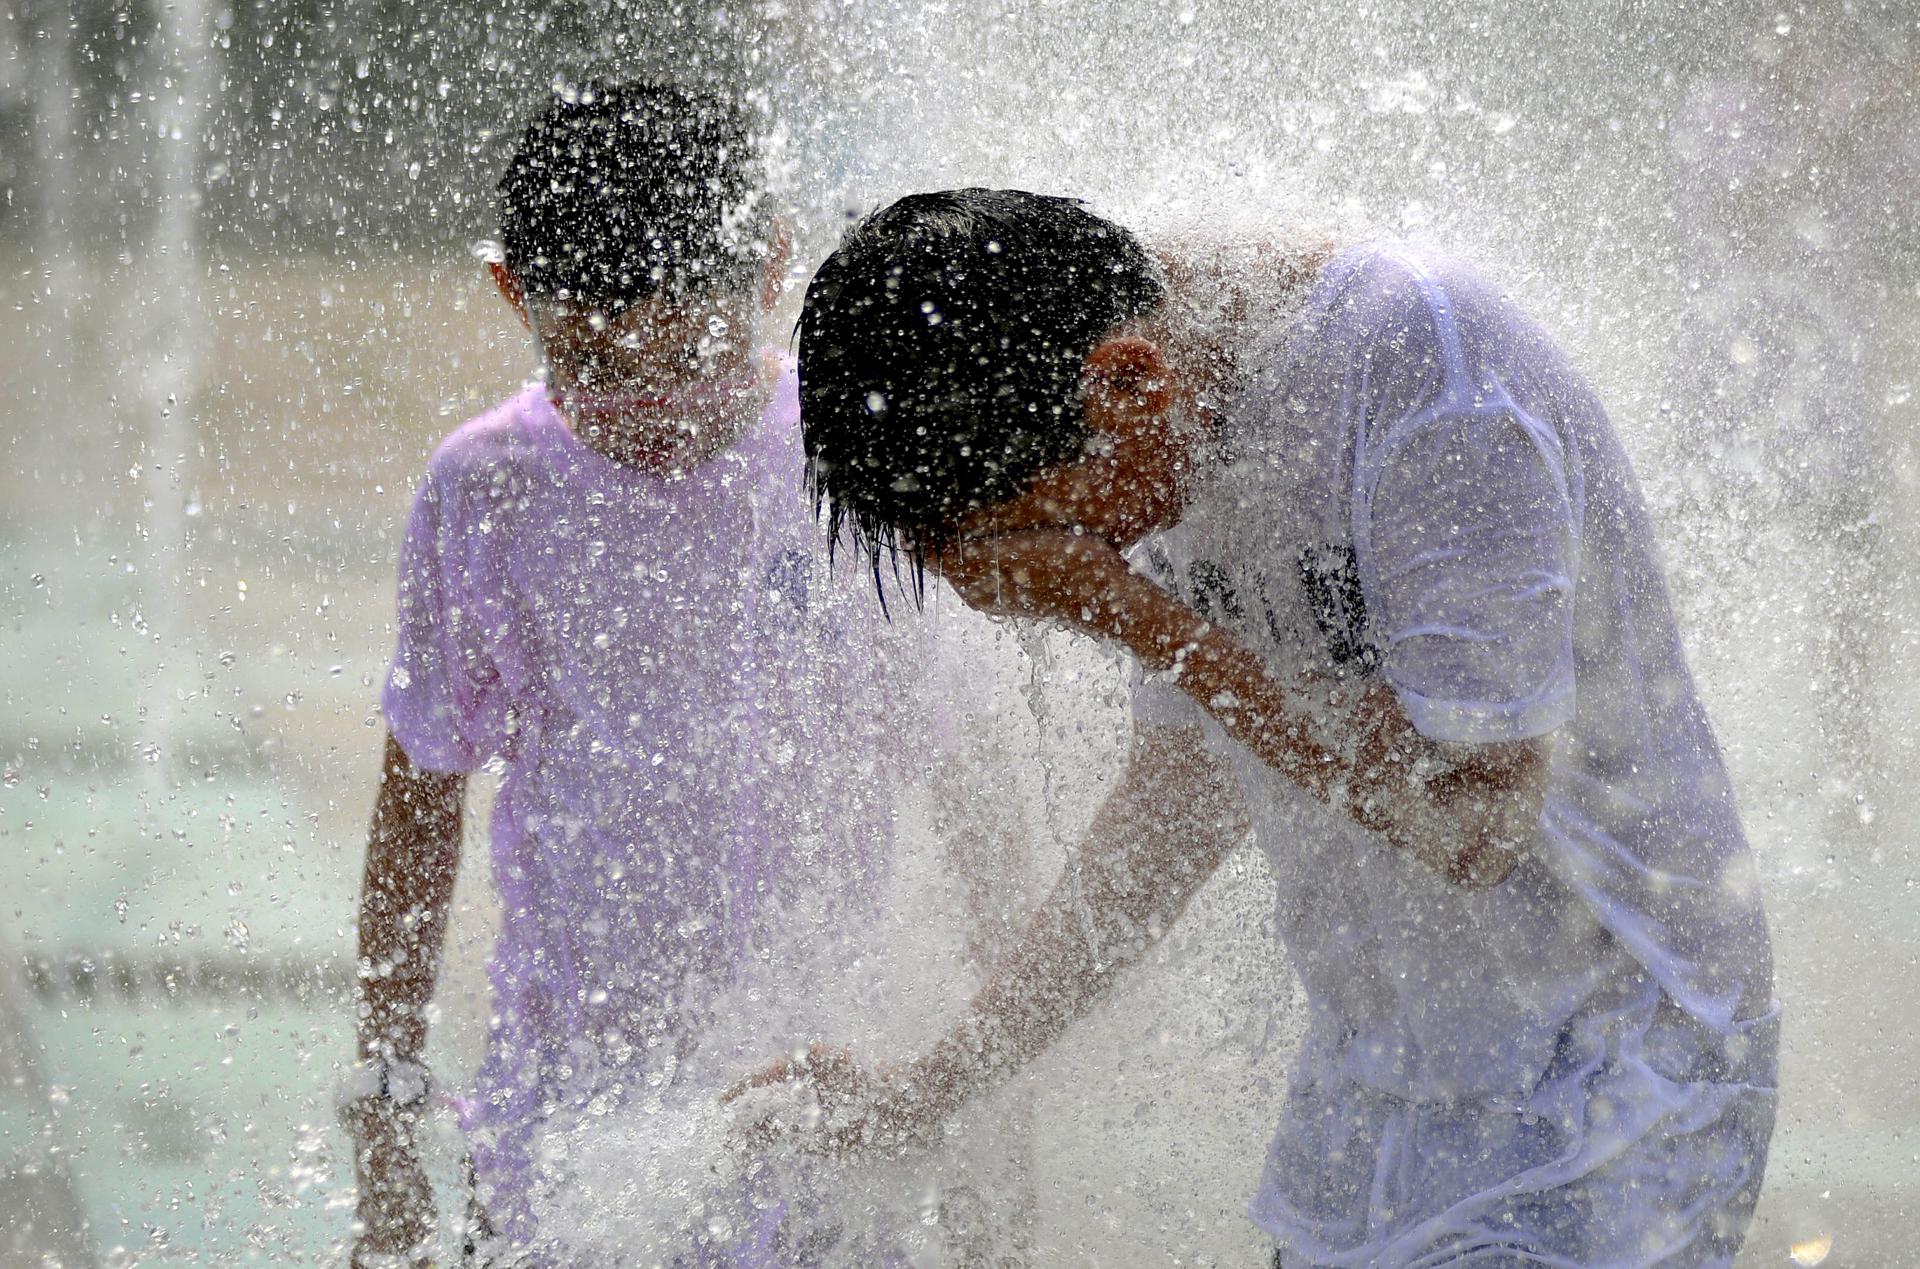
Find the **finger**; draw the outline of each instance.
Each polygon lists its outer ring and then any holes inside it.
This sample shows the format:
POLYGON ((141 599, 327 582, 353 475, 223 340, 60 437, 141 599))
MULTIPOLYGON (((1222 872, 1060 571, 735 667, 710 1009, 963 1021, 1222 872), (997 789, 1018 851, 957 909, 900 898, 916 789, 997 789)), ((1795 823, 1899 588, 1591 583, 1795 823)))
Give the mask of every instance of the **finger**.
POLYGON ((719 1100, 723 1104, 731 1103, 753 1088, 762 1086, 771 1081, 768 1077, 786 1064, 787 1059, 781 1059, 776 1062, 760 1069, 738 1080, 727 1088, 721 1095, 719 1100))
POLYGON ((784 1126, 774 1117, 769 1115, 747 1122, 735 1122, 729 1130, 731 1134, 751 1148, 757 1150, 767 1150, 779 1145, 785 1134, 784 1126))
POLYGON ((929 558, 929 562, 941 576, 949 578, 975 576, 993 569, 1010 553, 1010 537, 1018 538, 1004 533, 990 533, 957 539, 944 545, 936 555, 929 558))
POLYGON ((732 1085, 721 1097, 722 1104, 732 1102, 751 1089, 791 1082, 799 1078, 800 1073, 794 1060, 790 1058, 779 1058, 732 1085))
POLYGON ((847 1047, 815 1041, 809 1048, 808 1059, 809 1069, 816 1073, 832 1071, 837 1073, 853 1069, 855 1064, 852 1052, 847 1047))

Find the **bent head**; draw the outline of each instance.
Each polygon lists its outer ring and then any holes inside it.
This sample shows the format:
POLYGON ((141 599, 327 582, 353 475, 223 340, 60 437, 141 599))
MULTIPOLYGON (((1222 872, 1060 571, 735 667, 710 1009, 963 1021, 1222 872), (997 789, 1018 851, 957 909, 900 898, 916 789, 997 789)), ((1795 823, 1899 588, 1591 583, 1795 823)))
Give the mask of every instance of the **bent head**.
POLYGON ((555 395, 587 416, 613 421, 628 405, 634 413, 748 372, 757 320, 775 301, 785 261, 785 234, 768 214, 745 113, 731 103, 678 86, 640 82, 588 85, 559 94, 530 122, 500 182, 502 257, 491 265, 496 284, 536 333, 555 395))
POLYGON ((1040 527, 1073 527, 1125 546, 1177 519, 1199 426, 1189 393, 1154 335, 1152 316, 1166 294, 1159 270, 1134 236, 1073 200, 1014 191, 971 189, 909 196, 863 220, 820 268, 807 291, 799 338, 802 425, 814 488, 829 506, 829 523, 874 556, 897 551, 915 568, 961 537, 1040 527))

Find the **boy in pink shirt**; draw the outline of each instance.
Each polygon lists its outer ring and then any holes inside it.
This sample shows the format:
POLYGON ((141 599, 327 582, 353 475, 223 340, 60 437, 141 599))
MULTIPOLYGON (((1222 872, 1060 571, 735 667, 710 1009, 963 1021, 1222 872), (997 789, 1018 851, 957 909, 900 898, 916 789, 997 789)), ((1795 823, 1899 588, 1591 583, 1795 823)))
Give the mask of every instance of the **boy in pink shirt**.
MULTIPOLYGON (((540 1130, 594 1100, 616 1104, 674 1074, 700 1043, 707 1010, 732 979, 793 875, 795 852, 861 866, 885 819, 847 772, 860 751, 842 677, 820 674, 819 654, 856 636, 827 592, 826 560, 802 491, 795 379, 780 355, 754 348, 752 331, 780 293, 786 243, 765 208, 743 118, 733 106, 673 87, 592 85, 557 97, 529 127, 501 182, 503 259, 490 266, 501 293, 532 330, 547 370, 541 381, 458 428, 433 455, 413 506, 401 554, 397 648, 382 700, 390 731, 370 840, 359 929, 363 976, 357 1095, 347 1106, 361 1191, 356 1256, 424 1257, 434 1210, 412 1136, 426 1083, 419 1060, 459 854, 466 773, 497 758, 505 769, 491 825, 492 868, 504 915, 493 961, 494 1023, 477 1089, 462 1111, 475 1175, 468 1258, 476 1263, 556 1254, 529 1202, 540 1130)), ((759 1225, 686 1249, 687 1263, 786 1263, 780 1203, 767 1203, 759 1225)))

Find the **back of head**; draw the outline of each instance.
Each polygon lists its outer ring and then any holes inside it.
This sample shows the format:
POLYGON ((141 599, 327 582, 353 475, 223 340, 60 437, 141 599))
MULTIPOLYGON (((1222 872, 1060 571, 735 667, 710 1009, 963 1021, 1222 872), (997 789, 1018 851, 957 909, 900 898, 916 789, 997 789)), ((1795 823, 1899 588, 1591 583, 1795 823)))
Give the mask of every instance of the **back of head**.
POLYGON ((1079 201, 1015 191, 968 189, 908 196, 862 220, 817 272, 807 291, 799 338, 802 423, 815 493, 829 502, 832 534, 847 528, 876 564, 882 551, 906 554, 917 576, 926 552, 942 545, 967 511, 1017 496, 1045 469, 1078 456, 1087 437, 1080 407, 1080 381, 1087 353, 1119 325, 1153 307, 1164 293, 1156 268, 1131 233, 1088 212, 1079 201))
POLYGON ((528 125, 500 183, 502 241, 506 263, 531 295, 579 301, 614 312, 655 295, 750 289, 766 252, 764 199, 746 116, 738 107, 701 92, 659 82, 593 83, 561 90, 528 125))

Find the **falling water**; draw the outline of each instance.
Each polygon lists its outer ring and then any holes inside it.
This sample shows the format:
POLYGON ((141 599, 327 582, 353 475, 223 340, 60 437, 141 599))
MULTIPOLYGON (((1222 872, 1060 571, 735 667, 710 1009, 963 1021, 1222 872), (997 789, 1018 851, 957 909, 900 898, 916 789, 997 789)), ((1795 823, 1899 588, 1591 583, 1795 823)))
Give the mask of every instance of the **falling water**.
MULTIPOLYGON (((1920 249, 1907 198, 1920 166, 1920 30, 1908 5, 1731 0, 1681 6, 1464 0, 1372 7, 1317 0, 1106 0, 1090 8, 1026 0, 267 6, 81 0, 8 12, 0 139, 6 417, 0 831, 17 876, 0 990, 0 1175, 3 1253, 110 1262, 340 1260, 350 1237, 354 1182, 332 1092, 352 1049, 354 913, 392 639, 394 550, 427 454, 458 423, 512 392, 533 367, 525 335, 474 268, 465 244, 495 233, 492 184, 531 101, 590 74, 672 73, 738 91, 764 113, 802 282, 854 214, 912 189, 980 183, 1076 194, 1131 224, 1282 224, 1431 237, 1499 279, 1567 345, 1606 403, 1647 491, 1703 696, 1727 753, 1770 900, 1786 1019, 1780 1132, 1745 1264, 1909 1262, 1916 1086, 1895 1038, 1913 1027, 1915 698, 1916 397, 1920 249)), ((1262 1237, 1242 1216, 1302 1021, 1291 974, 1273 940, 1266 865, 1250 851, 1232 858, 1157 952, 1018 1087, 963 1115, 947 1148, 915 1162, 897 1197, 929 1263, 963 1263, 981 1245, 1030 1264, 1261 1263, 1262 1237)), ((897 796, 895 862, 857 965, 826 975, 801 947, 770 954, 761 999, 737 1002, 729 1072, 811 1035, 905 1057, 955 1015, 1081 833, 1124 754, 1128 672, 1086 642, 973 618, 936 587, 925 614, 902 609, 925 699, 900 736, 962 735, 957 791, 910 780, 897 796), (993 824, 956 848, 940 829, 993 824)), ((427 1058, 448 1088, 465 1087, 493 1010, 485 963, 500 913, 485 876, 485 807, 475 805, 427 1058)), ((462 1141, 446 1112, 433 1121, 429 1164, 446 1215, 459 1208, 462 1141)), ((784 344, 798 285, 766 334, 784 344)))
POLYGON ((206 333, 198 216, 203 120, 212 99, 206 53, 208 22, 199 0, 168 5, 148 88, 152 199, 156 209, 149 239, 141 247, 124 324, 136 344, 126 367, 130 430, 143 435, 141 473, 144 555, 140 562, 140 629, 157 651, 148 690, 139 710, 144 734, 137 740, 147 767, 154 822, 169 791, 169 765, 177 761, 178 718, 190 685, 194 643, 185 635, 182 593, 188 581, 186 550, 187 506, 193 483, 194 419, 204 372, 206 333))

